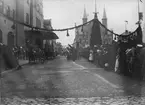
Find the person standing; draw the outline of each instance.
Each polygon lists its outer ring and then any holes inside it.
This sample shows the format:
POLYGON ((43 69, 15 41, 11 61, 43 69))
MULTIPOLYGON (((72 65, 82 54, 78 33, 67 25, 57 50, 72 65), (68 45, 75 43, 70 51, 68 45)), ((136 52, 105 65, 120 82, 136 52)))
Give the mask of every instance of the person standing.
POLYGON ((75 48, 73 46, 72 51, 72 59, 74 62, 77 58, 77 52, 75 48))
POLYGON ((93 62, 93 52, 94 51, 90 50, 89 59, 90 62, 93 62))

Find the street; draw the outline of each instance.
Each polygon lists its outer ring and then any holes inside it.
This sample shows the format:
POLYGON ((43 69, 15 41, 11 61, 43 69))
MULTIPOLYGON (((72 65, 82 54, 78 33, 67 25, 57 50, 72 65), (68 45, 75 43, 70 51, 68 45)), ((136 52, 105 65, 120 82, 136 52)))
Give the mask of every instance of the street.
POLYGON ((0 90, 2 99, 1 104, 6 103, 6 104, 10 103, 10 105, 20 105, 21 102, 26 105, 30 104, 33 105, 38 103, 42 105, 47 103, 47 105, 52 105, 56 104, 63 105, 85 105, 83 104, 92 105, 125 105, 123 104, 130 105, 145 105, 145 96, 144 98, 145 91, 145 87, 144 82, 140 82, 127 77, 124 77, 118 74, 112 72, 106 71, 90 63, 83 59, 79 60, 75 62, 71 61, 67 61, 65 57, 59 56, 57 58, 44 64, 28 65, 24 66, 22 70, 9 73, 4 75, 1 81, 0 90))

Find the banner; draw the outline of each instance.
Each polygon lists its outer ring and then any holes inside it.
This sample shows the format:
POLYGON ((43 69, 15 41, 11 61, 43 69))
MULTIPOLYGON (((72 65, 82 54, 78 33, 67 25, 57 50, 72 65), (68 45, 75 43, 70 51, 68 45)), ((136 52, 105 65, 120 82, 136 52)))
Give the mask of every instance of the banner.
POLYGON ((134 46, 138 44, 142 44, 143 43, 142 38, 143 38, 141 26, 139 25, 137 29, 135 29, 137 30, 132 33, 127 35, 122 36, 124 35, 117 36, 119 37, 118 40, 119 38, 119 42, 125 43, 129 43, 130 45, 134 46))
POLYGON ((101 35, 100 25, 98 21, 98 19, 95 19, 93 22, 92 30, 90 38, 90 47, 92 48, 96 45, 101 45, 102 44, 102 40, 101 35))

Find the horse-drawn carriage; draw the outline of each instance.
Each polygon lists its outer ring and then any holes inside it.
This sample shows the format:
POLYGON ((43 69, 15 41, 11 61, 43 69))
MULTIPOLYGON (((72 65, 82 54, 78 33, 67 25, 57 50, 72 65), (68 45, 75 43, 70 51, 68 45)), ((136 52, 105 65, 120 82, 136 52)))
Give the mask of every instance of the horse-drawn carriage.
POLYGON ((44 62, 46 59, 44 50, 39 48, 38 46, 34 45, 30 45, 28 48, 28 52, 29 62, 31 63, 32 62, 36 63, 39 62, 44 63, 44 62))

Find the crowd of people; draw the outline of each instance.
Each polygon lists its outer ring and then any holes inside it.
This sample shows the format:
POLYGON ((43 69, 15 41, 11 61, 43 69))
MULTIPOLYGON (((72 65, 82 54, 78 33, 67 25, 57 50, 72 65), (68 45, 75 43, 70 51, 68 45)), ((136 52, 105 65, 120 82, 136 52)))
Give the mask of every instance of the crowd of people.
POLYGON ((75 61, 77 58, 77 49, 70 45, 67 47, 67 49, 66 54, 65 54, 67 58, 67 60, 71 60, 75 61))
POLYGON ((48 60, 50 59, 54 59, 56 56, 57 55, 56 52, 52 51, 49 51, 49 49, 43 48, 42 48, 37 45, 28 44, 27 46, 15 46, 12 48, 11 48, 8 46, 2 43, 0 43, 0 67, 1 69, 5 69, 20 68, 19 61, 20 60, 28 60, 30 64, 31 63, 43 63, 48 60))
POLYGON ((112 69, 114 67, 115 57, 115 46, 111 45, 97 45, 93 48, 89 48, 89 47, 82 50, 84 51, 80 52, 83 54, 81 54, 84 58, 88 59, 88 61, 93 63, 101 67, 108 69, 112 69))
POLYGON ((139 79, 143 79, 145 74, 145 46, 142 44, 138 44, 134 46, 130 47, 128 47, 126 46, 130 44, 119 45, 121 44, 118 42, 114 42, 110 45, 98 45, 93 48, 88 48, 90 47, 83 49, 83 50, 81 55, 85 58, 89 60, 88 61, 95 64, 101 67, 106 69, 104 70, 110 70, 117 73, 122 74, 126 76, 133 77, 134 79, 134 77, 139 79))

